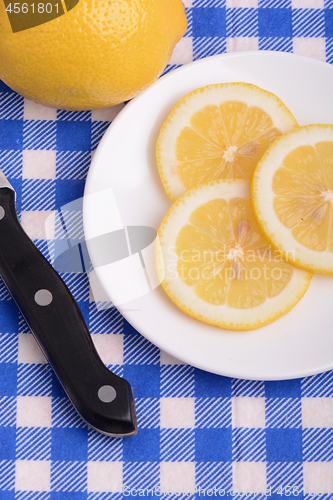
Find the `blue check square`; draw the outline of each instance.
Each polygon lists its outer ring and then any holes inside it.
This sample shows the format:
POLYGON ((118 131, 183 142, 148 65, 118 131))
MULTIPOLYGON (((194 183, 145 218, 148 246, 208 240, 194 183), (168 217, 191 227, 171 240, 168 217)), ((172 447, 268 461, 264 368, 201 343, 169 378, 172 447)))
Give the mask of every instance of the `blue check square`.
POLYGON ((22 150, 23 140, 23 120, 12 120, 0 119, 0 150, 14 151, 22 150))
POLYGON ((196 462, 232 462, 232 432, 231 428, 208 429, 195 429, 195 442, 196 446, 195 451, 195 458, 196 462))
POLYGON ((123 440, 123 458, 124 462, 159 462, 160 458, 160 429, 140 429, 137 435, 132 437, 133 438, 123 440))
POLYGON ((267 462, 301 462, 303 457, 302 450, 302 429, 294 428, 266 428, 266 454, 267 462))
MULTIPOLYGON (((122 319, 122 323, 124 335, 131 335, 136 336, 138 333, 130 323, 124 318, 119 314, 122 319)), ((111 314, 115 314, 115 312, 113 312, 118 310, 115 308, 111 309, 110 308, 111 314)))
POLYGON ((333 36, 333 13, 332 8, 330 9, 325 9, 324 13, 325 25, 325 36, 328 38, 332 38, 333 36))
POLYGON ((49 499, 52 500, 87 500, 87 493, 82 491, 52 491, 51 490, 49 499))
POLYGON ((0 397, 7 396, 16 396, 17 390, 17 381, 16 383, 17 375, 17 363, 6 363, 2 362, 0 365, 0 397))
POLYGON ((258 35, 261 37, 293 37, 292 28, 292 10, 285 8, 262 8, 258 10, 258 35))
POLYGON ((129 382, 133 388, 135 396, 139 398, 159 398, 160 392, 160 365, 136 365, 124 364, 123 377, 129 382))
POLYGON ((0 93, 12 93, 16 94, 16 92, 14 91, 9 87, 0 79, 0 93))
POLYGON ((15 427, 0 427, 0 440, 1 460, 15 460, 16 438, 16 431, 15 427))
POLYGON ((55 183, 56 185, 56 208, 61 209, 65 205, 73 201, 78 199, 83 198, 84 192, 85 181, 81 179, 69 180, 57 179, 55 183))
POLYGON ((87 428, 57 428, 53 427, 51 431, 51 461, 87 461, 87 450, 88 432, 87 428))
POLYGON ((13 338, 17 338, 16 332, 18 331, 18 327, 20 314, 18 309, 14 301, 10 298, 9 300, 0 300, 0 314, 2 331, 8 334, 13 334, 13 338))
POLYGON ((62 399, 68 400, 68 397, 54 372, 52 370, 51 374, 52 394, 52 398, 55 399, 57 398, 62 399))
MULTIPOLYGON (((15 500, 16 496, 16 494, 14 490, 8 491, 10 490, 1 490, 0 488, 0 496, 1 500, 15 500)), ((13 481, 14 483, 15 473, 15 472, 13 472, 13 481)), ((1 482, 0 484, 1 486, 1 482)))
MULTIPOLYGON (((305 499, 310 500, 324 500, 325 497, 324 495, 319 494, 318 496, 311 493, 307 498, 307 495, 304 495, 302 487, 293 486, 293 482, 291 487, 288 485, 283 488, 281 487, 277 488, 276 492, 273 492, 273 489, 268 488, 270 495, 266 497, 270 500, 301 500, 305 499)), ((325 500, 328 500, 327 497, 325 500)))
POLYGON ((223 7, 215 7, 209 8, 205 7, 203 8, 199 7, 192 10, 193 22, 193 37, 226 37, 226 9, 223 7))
POLYGON ((301 398, 301 385, 302 379, 292 379, 294 380, 270 381, 265 381, 265 394, 266 398, 285 398, 287 393, 289 398, 301 398))
POLYGON ((56 146, 57 150, 64 151, 90 151, 91 147, 91 121, 64 121, 60 120, 56 122, 56 146))
MULTIPOLYGON (((86 274, 81 274, 83 275, 79 275, 82 277, 82 281, 80 280, 82 284, 82 293, 81 293, 79 298, 76 299, 78 305, 85 321, 88 326, 89 318, 89 286, 88 279, 86 274)), ((75 299, 75 297, 76 293, 72 293, 75 299)))
POLYGON ((231 389, 232 379, 204 371, 202 370, 196 369, 194 370, 195 390, 195 396, 202 398, 206 397, 225 398, 231 398, 231 389))

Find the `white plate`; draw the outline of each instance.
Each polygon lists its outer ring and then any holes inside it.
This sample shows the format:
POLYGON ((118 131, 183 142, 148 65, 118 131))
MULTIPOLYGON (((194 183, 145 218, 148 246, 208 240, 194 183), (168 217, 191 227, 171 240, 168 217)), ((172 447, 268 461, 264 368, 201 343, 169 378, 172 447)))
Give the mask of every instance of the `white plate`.
MULTIPOLYGON (((282 99, 301 125, 312 123, 333 123, 333 68, 328 64, 312 59, 285 53, 260 51, 220 55, 197 61, 174 71, 161 78, 142 94, 126 105, 110 126, 95 153, 87 179, 85 195, 99 194, 85 199, 84 206, 85 234, 93 266, 97 264, 95 249, 89 246, 89 240, 97 234, 125 226, 141 225, 157 228, 171 203, 165 193, 159 178, 155 158, 155 145, 160 127, 175 104, 187 93, 196 88, 213 83, 239 81, 252 83, 274 93, 282 99), (113 197, 108 196, 103 202, 103 190, 112 189, 113 197)), ((170 301, 160 286, 131 301, 118 306, 125 318, 145 337, 172 356, 204 370, 231 377, 259 380, 272 380, 296 378, 333 369, 333 278, 315 275, 306 295, 290 313, 267 326, 250 332, 232 332, 204 324, 185 315, 170 301)), ((141 277, 133 275, 133 286, 122 289, 124 282, 105 267, 96 267, 97 276, 110 299, 119 304, 119 294, 135 291, 141 277)))

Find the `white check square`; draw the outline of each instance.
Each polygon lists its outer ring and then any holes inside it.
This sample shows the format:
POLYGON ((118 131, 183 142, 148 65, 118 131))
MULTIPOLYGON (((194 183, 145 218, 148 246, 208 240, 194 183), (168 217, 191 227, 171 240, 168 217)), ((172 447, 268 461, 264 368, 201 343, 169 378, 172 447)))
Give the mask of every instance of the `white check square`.
POLYGON ((265 493, 266 489, 266 464, 263 462, 233 462, 233 488, 234 492, 238 492, 265 493))
POLYGON ((161 492, 164 493, 176 494, 176 492, 189 492, 194 491, 195 487, 195 462, 161 462, 160 468, 161 480, 161 492))
POLYGON ((33 460, 16 460, 15 487, 15 491, 29 491, 39 492, 50 491, 50 467, 51 461, 33 460))
POLYGON ((331 428, 333 425, 333 397, 312 397, 307 398, 302 398, 302 423, 303 427, 314 428, 331 428))
POLYGON ((303 472, 304 490, 305 494, 333 494, 333 462, 305 462, 303 465, 303 472))
POLYGON ((160 401, 160 422, 161 428, 194 428, 195 424, 195 417, 194 398, 176 397, 163 397, 160 401))
POLYGON ((93 461, 89 461, 87 466, 88 468, 88 480, 87 484, 88 492, 121 492, 123 484, 123 472, 122 463, 117 461, 111 462, 93 461))
POLYGON ((18 354, 18 362, 21 363, 42 364, 46 364, 47 361, 37 343, 31 333, 19 333, 18 354))
POLYGON ((232 400, 232 423, 233 427, 260 428, 265 428, 265 399, 262 397, 233 397, 232 400))
POLYGON ((22 173, 23 179, 56 179, 56 151, 50 150, 23 150, 23 164, 22 173))
POLYGON ((101 358, 105 364, 123 364, 123 334, 92 334, 92 339, 96 348, 101 358))
POLYGON ((51 427, 52 420, 51 411, 51 397, 45 396, 17 396, 17 427, 51 427))

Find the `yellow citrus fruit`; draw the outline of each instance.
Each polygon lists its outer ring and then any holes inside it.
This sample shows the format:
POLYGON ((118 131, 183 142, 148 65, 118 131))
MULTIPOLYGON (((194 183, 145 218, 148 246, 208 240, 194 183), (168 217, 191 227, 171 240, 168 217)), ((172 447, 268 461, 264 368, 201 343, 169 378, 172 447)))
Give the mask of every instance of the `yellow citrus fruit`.
POLYGON ((262 229, 270 241, 283 252, 283 257, 296 266, 314 273, 333 275, 333 125, 321 125, 317 124, 300 127, 277 139, 268 150, 258 165, 253 176, 252 195, 254 210, 262 229))
MULTIPOLYGON (((4 2, 0 0, 0 78, 10 87, 27 98, 46 105, 71 110, 84 110, 101 108, 114 105, 132 98, 156 80, 168 63, 175 45, 185 33, 187 24, 184 5, 181 0, 80 0, 75 7, 56 18, 43 24, 13 33, 4 2)), ((68 0, 61 2, 57 4, 70 5, 68 0)), ((35 10, 39 2, 34 2, 35 10)), ((32 8, 28 1, 28 10, 32 8)))
POLYGON ((254 329, 269 323, 286 313, 296 304, 305 293, 310 283, 311 275, 290 265, 282 259, 279 252, 271 248, 269 243, 260 230, 253 214, 249 197, 249 186, 247 180, 237 179, 223 179, 202 184, 188 191, 177 200, 166 214, 158 231, 157 250, 157 271, 163 288, 176 305, 187 314, 201 321, 227 329, 242 330, 254 329))
POLYGON ((241 178, 250 179, 255 167, 267 148, 279 135, 296 127, 297 123, 290 111, 277 96, 254 85, 243 83, 225 83, 205 86, 189 93, 174 107, 162 127, 157 142, 156 153, 158 166, 161 179, 168 196, 174 201, 187 190, 201 183, 222 178, 241 178))

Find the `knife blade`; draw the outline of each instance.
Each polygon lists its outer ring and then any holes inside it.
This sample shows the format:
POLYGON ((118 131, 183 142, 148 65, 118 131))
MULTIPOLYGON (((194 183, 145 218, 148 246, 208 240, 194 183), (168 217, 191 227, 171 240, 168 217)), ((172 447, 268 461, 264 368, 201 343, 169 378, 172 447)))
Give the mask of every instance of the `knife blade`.
POLYGON ((109 435, 117 437, 136 435, 137 429, 136 413, 133 391, 129 383, 109 370, 101 360, 95 348, 82 314, 73 296, 61 278, 30 239, 21 226, 16 211, 16 193, 0 168, 0 275, 31 330, 36 340, 72 403, 83 419, 95 429, 109 435))

